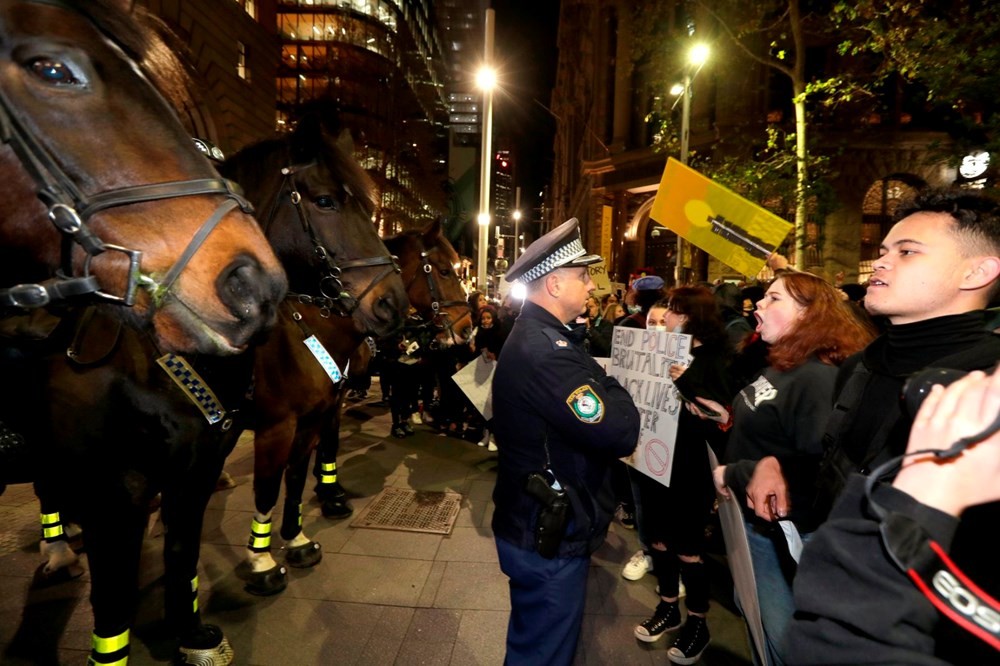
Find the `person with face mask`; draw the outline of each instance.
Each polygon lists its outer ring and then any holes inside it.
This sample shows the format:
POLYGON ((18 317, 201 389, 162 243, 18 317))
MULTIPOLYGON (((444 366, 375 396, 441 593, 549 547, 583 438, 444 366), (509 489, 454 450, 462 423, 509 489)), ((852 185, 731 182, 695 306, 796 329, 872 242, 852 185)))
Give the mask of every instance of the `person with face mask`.
MULTIPOLYGON (((638 473, 642 507, 642 531, 649 543, 654 572, 659 584, 660 600, 653 615, 634 629, 635 638, 645 642, 655 642, 676 628, 681 630, 666 654, 672 663, 694 664, 711 641, 705 617, 709 608, 709 581, 705 563, 705 528, 708 523, 715 496, 710 469, 706 440, 720 447, 726 435, 714 422, 701 420, 687 410, 680 411, 669 487, 638 473), (679 605, 679 577, 686 589, 687 620, 682 626, 679 605)), ((647 330, 691 334, 691 363, 687 366, 674 365, 670 369, 670 376, 686 396, 701 396, 728 404, 734 392, 728 381, 727 365, 729 358, 728 338, 713 293, 704 287, 679 287, 670 291, 669 297, 654 304, 647 314, 647 330)))
MULTIPOLYGON (((741 390, 729 408, 720 402, 698 396, 696 400, 718 414, 705 417, 731 426, 724 461, 714 472, 715 487, 724 499, 735 498, 743 510, 769 664, 778 665, 786 663, 783 639, 793 614, 790 558, 781 527, 758 517, 754 510, 768 511, 748 500, 754 495, 750 478, 758 461, 770 457, 776 458, 787 472, 791 511, 773 517, 790 520, 806 542, 817 523, 810 511, 815 475, 823 450, 822 439, 826 422, 832 410, 834 384, 839 364, 873 339, 873 333, 851 313, 835 288, 821 278, 807 273, 784 272, 772 283, 756 306, 757 332, 769 346, 768 365, 752 383, 741 390)), ((777 514, 777 498, 771 496, 766 499, 772 512, 777 514)))

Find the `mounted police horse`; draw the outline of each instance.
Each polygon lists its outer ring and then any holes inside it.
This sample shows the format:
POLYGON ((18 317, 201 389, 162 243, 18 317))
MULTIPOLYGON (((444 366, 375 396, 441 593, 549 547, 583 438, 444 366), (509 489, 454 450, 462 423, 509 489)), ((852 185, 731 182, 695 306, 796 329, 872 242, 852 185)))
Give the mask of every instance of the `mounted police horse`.
POLYGON ((156 32, 106 1, 0 0, 0 182, 0 314, 86 299, 123 306, 114 311, 138 328, 150 328, 162 349, 227 354, 243 350, 252 336, 273 321, 275 308, 287 285, 276 259, 252 217, 247 202, 222 181, 194 145, 155 86, 166 92, 186 86, 185 71, 156 32))
MULTIPOLYGON (((197 563, 204 510, 234 439, 244 425, 239 408, 249 386, 255 353, 232 357, 179 357, 159 348, 156 338, 128 328, 97 310, 82 311, 67 332, 69 353, 49 357, 36 390, 24 389, 22 410, 33 413, 30 441, 46 443, 46 486, 61 496, 47 498, 62 506, 75 506, 86 534, 95 626, 92 658, 98 663, 117 663, 128 656, 129 630, 136 608, 139 555, 149 500, 160 491, 164 524, 165 608, 168 625, 178 640, 178 659, 190 663, 227 664, 233 655, 219 627, 202 624, 198 604, 197 563)), ((268 178, 255 179, 243 171, 251 198, 262 203, 262 221, 279 257, 291 270, 293 288, 303 290, 297 280, 309 280, 313 299, 334 298, 365 331, 381 334, 399 327, 406 303, 403 286, 388 253, 378 240, 369 217, 343 213, 358 206, 351 188, 343 184, 348 168, 322 125, 304 120, 290 140, 269 142, 246 158, 268 178)))
MULTIPOLYGON (((299 297, 293 293, 286 299, 274 331, 257 351, 253 407, 255 436, 254 492, 256 509, 248 546, 248 562, 253 573, 246 589, 256 594, 269 595, 282 591, 287 586, 287 572, 271 555, 272 510, 276 506, 283 474, 286 493, 279 534, 285 542, 286 562, 296 567, 313 566, 321 557, 320 545, 307 537, 302 530, 301 502, 312 450, 320 445, 317 455, 318 490, 325 515, 340 518, 350 514, 345 493, 337 481, 336 456, 339 445, 340 414, 345 393, 343 375, 352 354, 370 332, 337 315, 338 303, 299 297), (329 356, 326 368, 314 358, 302 343, 311 339, 321 342, 329 356)), ((441 345, 467 342, 471 329, 471 317, 456 270, 460 259, 442 234, 439 222, 422 231, 413 231, 385 240, 386 245, 398 258, 410 303, 425 323, 422 328, 441 345)), ((292 292, 296 291, 294 274, 289 270, 292 292)))

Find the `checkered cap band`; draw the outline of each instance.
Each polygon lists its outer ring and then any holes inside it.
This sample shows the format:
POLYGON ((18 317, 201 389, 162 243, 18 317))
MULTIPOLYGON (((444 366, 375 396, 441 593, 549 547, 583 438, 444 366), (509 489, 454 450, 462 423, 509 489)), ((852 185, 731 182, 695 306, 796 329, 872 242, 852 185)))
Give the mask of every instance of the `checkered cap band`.
POLYGON ((577 238, 558 249, 553 253, 545 258, 542 262, 527 271, 515 281, 525 283, 533 281, 569 262, 586 254, 581 239, 577 238))

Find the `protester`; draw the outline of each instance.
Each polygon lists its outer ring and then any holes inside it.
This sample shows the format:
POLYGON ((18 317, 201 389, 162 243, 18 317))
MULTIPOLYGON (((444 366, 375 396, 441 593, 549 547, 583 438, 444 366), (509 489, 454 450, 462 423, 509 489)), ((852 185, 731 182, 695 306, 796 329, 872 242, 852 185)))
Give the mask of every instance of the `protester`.
POLYGON ((595 288, 587 267, 601 258, 586 254, 580 239, 578 221, 572 218, 534 242, 508 271, 507 280, 523 282, 527 290, 526 300, 501 353, 493 383, 494 422, 499 449, 493 527, 501 569, 510 579, 511 606, 505 663, 521 665, 564 665, 572 664, 581 627, 591 553, 604 542, 613 509, 608 477, 609 463, 634 451, 639 433, 639 415, 627 391, 589 356, 582 347, 585 328, 566 326, 582 313, 589 292, 595 288))
POLYGON ((632 328, 645 328, 646 317, 650 308, 664 296, 664 280, 658 276, 648 275, 637 279, 633 282, 627 299, 630 306, 638 309, 616 325, 632 328))
MULTIPOLYGON (((473 340, 470 344, 472 351, 483 356, 490 363, 495 363, 502 349, 507 333, 499 324, 496 309, 490 305, 485 305, 480 312, 480 322, 473 340)), ((492 420, 484 422, 482 437, 477 444, 482 447, 486 447, 492 452, 497 450, 495 439, 491 434, 492 420)))
POLYGON ((614 323, 604 318, 598 300, 592 296, 587 299, 585 314, 587 329, 587 345, 589 353, 593 356, 599 358, 605 358, 610 357, 614 323))
MULTIPOLYGON (((1000 287, 1000 203, 985 195, 961 190, 929 190, 898 209, 896 222, 883 242, 864 302, 870 314, 888 319, 888 331, 862 352, 846 361, 837 378, 835 414, 826 426, 824 463, 820 472, 814 514, 823 518, 852 471, 866 473, 905 450, 911 419, 900 410, 899 394, 908 376, 928 366, 964 370, 990 369, 1000 358, 1000 338, 987 330, 984 310, 1000 287)), ((962 521, 951 556, 970 576, 995 597, 1000 596, 1000 573, 981 535, 991 533, 1000 519, 997 503, 969 510, 962 521)), ((776 499, 778 512, 789 512, 788 470, 772 461, 755 469, 747 501, 758 507, 766 506, 768 496, 776 499)), ((952 661, 983 664, 996 655, 984 652, 981 644, 945 623, 936 642, 937 656, 952 661)), ((758 511, 758 517, 768 521, 770 512, 758 511)))
POLYGON ((809 512, 815 470, 821 457, 823 428, 831 409, 836 366, 870 340, 873 334, 852 316, 841 297, 831 285, 812 274, 791 272, 776 278, 757 305, 756 316, 761 339, 770 345, 767 369, 735 398, 731 407, 703 398, 696 398, 718 414, 708 417, 724 424, 732 422, 725 463, 714 470, 715 484, 722 497, 756 497, 749 479, 758 462, 779 463, 788 471, 792 510, 780 515, 774 498, 764 497, 765 507, 751 503, 744 511, 751 557, 770 665, 786 664, 781 644, 793 611, 790 579, 786 573, 788 560, 783 534, 774 523, 759 519, 758 514, 790 520, 806 541, 815 524, 809 512))
POLYGON ((735 284, 724 282, 715 287, 714 294, 717 301, 730 345, 733 350, 739 349, 745 339, 752 334, 754 329, 742 314, 742 292, 735 284))
POLYGON ((946 389, 936 386, 926 398, 913 423, 902 469, 890 485, 877 483, 870 497, 865 495, 865 478, 854 474, 830 516, 804 551, 795 584, 796 615, 787 637, 790 661, 796 664, 905 664, 937 666, 954 663, 997 663, 1000 653, 1000 614, 996 602, 975 591, 981 581, 946 558, 962 515, 972 507, 1000 501, 1000 437, 996 426, 1000 410, 1000 370, 989 376, 975 371, 946 389), (960 662, 938 657, 939 623, 945 623, 982 647, 982 657, 964 651, 960 662), (940 459, 926 452, 946 450, 965 437, 972 444, 955 457, 940 459))
MULTIPOLYGON (((640 641, 653 642, 682 625, 679 604, 679 575, 686 588, 687 619, 667 655, 672 663, 694 664, 711 641, 706 619, 709 606, 709 581, 705 563, 706 531, 715 498, 706 442, 723 438, 724 434, 714 423, 697 418, 688 410, 680 410, 669 487, 644 475, 639 482, 643 508, 643 532, 649 541, 650 553, 659 586, 660 601, 652 617, 635 627, 634 634, 640 641)), ((727 335, 713 293, 704 287, 682 287, 671 290, 668 300, 660 301, 649 310, 646 329, 681 332, 692 336, 691 348, 692 362, 687 366, 673 365, 669 374, 684 396, 701 396, 728 404, 734 394, 728 382, 727 364, 730 353, 727 335)))

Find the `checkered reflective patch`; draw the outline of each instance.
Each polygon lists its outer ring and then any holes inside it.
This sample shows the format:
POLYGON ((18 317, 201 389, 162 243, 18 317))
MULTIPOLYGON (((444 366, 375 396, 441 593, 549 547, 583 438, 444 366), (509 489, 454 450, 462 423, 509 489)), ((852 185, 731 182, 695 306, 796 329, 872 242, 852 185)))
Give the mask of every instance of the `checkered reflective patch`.
POLYGON ((333 383, 336 384, 343 380, 344 376, 336 362, 315 335, 311 335, 303 341, 309 350, 314 356, 333 383))
POLYGON ((226 411, 208 385, 184 357, 174 354, 168 354, 157 359, 157 363, 163 368, 177 385, 201 411, 211 425, 217 423, 224 418, 226 411))

